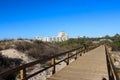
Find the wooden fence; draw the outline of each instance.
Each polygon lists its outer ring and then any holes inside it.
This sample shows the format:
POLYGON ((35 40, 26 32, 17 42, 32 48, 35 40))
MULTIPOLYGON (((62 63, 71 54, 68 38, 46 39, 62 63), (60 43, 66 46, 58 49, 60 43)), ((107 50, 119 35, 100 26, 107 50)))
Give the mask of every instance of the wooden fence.
POLYGON ((105 45, 106 57, 108 70, 109 80, 120 80, 119 75, 118 77, 118 73, 114 65, 114 58, 109 51, 108 47, 106 46, 105 45))
POLYGON ((57 64, 58 64, 64 61, 66 62, 66 65, 69 65, 69 61, 71 57, 72 58, 77 59, 78 55, 81 56, 82 56, 82 54, 90 50, 99 46, 100 45, 94 45, 92 46, 91 46, 87 47, 89 46, 86 47, 84 46, 77 48, 67 51, 64 52, 56 55, 54 55, 50 57, 42 59, 36 60, 36 61, 25 64, 23 64, 19 66, 17 66, 11 69, 6 70, 2 72, 0 72, 0 77, 4 77, 17 72, 20 72, 20 80, 27 80, 32 77, 50 68, 52 68, 52 74, 55 74, 56 70, 56 68, 55 68, 57 64), (51 65, 47 67, 43 68, 45 69, 40 69, 40 70, 30 75, 26 75, 26 69, 29 67, 31 67, 37 64, 39 64, 44 61, 45 62, 50 61, 51 59, 51 65), (56 58, 61 56, 64 56, 64 58, 58 62, 55 61, 56 58), (74 54, 69 54, 72 53, 74 54))

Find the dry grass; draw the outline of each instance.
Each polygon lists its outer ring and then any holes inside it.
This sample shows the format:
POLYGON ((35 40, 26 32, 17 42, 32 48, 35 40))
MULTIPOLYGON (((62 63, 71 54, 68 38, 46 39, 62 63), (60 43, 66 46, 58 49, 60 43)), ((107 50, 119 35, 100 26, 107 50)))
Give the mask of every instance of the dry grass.
POLYGON ((64 50, 58 47, 56 47, 58 46, 52 43, 48 43, 36 40, 28 40, 20 39, 18 40, 4 40, 0 41, 0 50, 3 50, 12 48, 17 49, 17 50, 22 52, 37 59, 39 58, 51 56, 51 55, 59 53, 64 50))
POLYGON ((13 39, 9 40, 5 39, 6 40, 1 40, 0 43, 0 50, 6 50, 4 49, 14 48, 15 47, 14 44, 14 40, 13 39))

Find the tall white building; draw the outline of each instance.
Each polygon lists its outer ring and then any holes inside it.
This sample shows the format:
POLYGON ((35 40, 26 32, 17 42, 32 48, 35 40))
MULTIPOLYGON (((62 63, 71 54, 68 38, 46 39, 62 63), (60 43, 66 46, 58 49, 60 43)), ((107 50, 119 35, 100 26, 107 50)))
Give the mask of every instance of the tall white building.
POLYGON ((60 42, 65 41, 69 39, 69 35, 68 37, 67 33, 63 32, 59 32, 58 35, 59 36, 53 37, 47 37, 41 38, 38 36, 35 37, 36 40, 41 40, 45 42, 60 42))

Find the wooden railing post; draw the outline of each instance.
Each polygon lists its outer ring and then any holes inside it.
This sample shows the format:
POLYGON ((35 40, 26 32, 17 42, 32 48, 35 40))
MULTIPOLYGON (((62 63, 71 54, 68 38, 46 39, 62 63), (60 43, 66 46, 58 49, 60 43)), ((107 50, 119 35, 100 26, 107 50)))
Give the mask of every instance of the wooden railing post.
POLYGON ((86 44, 84 44, 84 54, 86 51, 86 44))
POLYGON ((69 53, 66 53, 66 64, 69 65, 69 53))
POLYGON ((113 55, 111 55, 111 59, 114 64, 115 59, 113 55))
POLYGON ((86 50, 84 46, 84 52, 83 52, 85 55, 86 50))
POLYGON ((89 50, 89 46, 87 44, 86 51, 87 53, 89 50))
POLYGON ((82 56, 82 53, 80 48, 80 56, 82 56))
POLYGON ((82 56, 81 47, 79 50, 79 56, 82 56))
POLYGON ((77 58, 77 50, 74 51, 75 56, 74 57, 76 61, 77 58))
POLYGON ((27 80, 25 79, 26 77, 26 69, 24 67, 21 71, 20 69, 20 80, 27 80))
POLYGON ((53 65, 52 70, 52 74, 55 74, 55 57, 53 56, 51 60, 51 65, 53 65))
POLYGON ((84 53, 84 47, 82 47, 82 53, 84 53))

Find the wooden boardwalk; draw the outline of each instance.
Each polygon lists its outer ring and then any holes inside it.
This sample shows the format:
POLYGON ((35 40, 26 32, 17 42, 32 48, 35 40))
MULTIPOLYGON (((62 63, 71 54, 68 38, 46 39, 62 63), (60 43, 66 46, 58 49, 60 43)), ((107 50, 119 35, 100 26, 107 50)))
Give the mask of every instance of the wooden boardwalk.
POLYGON ((56 73, 49 78, 47 79, 50 80, 103 80, 101 79, 106 78, 106 80, 108 80, 108 75, 107 64, 105 52, 105 47, 103 46, 101 46, 93 50, 86 53, 84 53, 86 54, 80 57, 75 61, 73 62, 69 65, 64 68, 60 71, 56 73))

